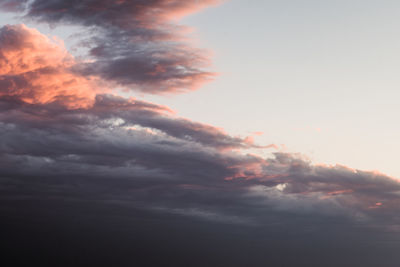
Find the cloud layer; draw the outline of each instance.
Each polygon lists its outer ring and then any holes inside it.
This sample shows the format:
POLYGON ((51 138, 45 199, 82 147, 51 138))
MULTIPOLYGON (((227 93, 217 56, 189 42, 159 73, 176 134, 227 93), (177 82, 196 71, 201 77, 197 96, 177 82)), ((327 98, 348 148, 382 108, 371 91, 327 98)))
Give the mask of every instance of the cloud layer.
POLYGON ((74 60, 60 44, 55 44, 36 31, 21 25, 1 28, 2 80, 0 104, 2 172, 8 177, 66 177, 72 175, 77 179, 114 178, 128 179, 133 188, 125 195, 120 192, 109 199, 124 197, 145 203, 145 208, 231 223, 246 223, 250 225, 262 225, 266 218, 264 214, 258 212, 261 207, 272 211, 339 216, 374 226, 386 226, 393 229, 398 220, 394 213, 398 208, 400 185, 397 180, 378 173, 357 171, 346 167, 314 166, 306 160, 292 154, 276 153, 274 158, 265 158, 243 153, 242 149, 259 147, 250 142, 248 138, 231 137, 218 128, 177 117, 169 108, 135 99, 129 99, 105 93, 96 93, 88 79, 71 71, 69 62, 74 60), (135 192, 136 182, 140 191, 135 192))

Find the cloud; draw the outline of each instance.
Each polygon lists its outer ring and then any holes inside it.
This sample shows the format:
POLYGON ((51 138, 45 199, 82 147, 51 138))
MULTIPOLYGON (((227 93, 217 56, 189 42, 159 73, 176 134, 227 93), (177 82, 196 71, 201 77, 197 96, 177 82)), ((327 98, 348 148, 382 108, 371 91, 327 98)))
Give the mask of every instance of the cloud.
POLYGON ((11 0, 2 0, 0 3, 0 8, 4 10, 12 12, 21 11, 25 9, 25 6, 28 1, 26 0, 18 1, 18 2, 11 0))
MULTIPOLYGON (((367 227, 381 227, 388 229, 399 222, 398 214, 400 186, 399 180, 378 173, 354 170, 343 166, 328 166, 314 165, 304 158, 294 154, 276 153, 270 159, 242 153, 239 149, 248 146, 244 139, 231 137, 210 126, 175 117, 168 108, 138 100, 103 94, 96 97, 95 102, 90 108, 71 109, 57 103, 27 103, 11 97, 3 97, 0 102, 1 138, 2 142, 0 146, 3 177, 11 177, 24 180, 36 177, 63 182, 71 175, 80 183, 96 183, 95 188, 107 188, 108 194, 95 193, 94 197, 102 201, 135 203, 140 208, 208 219, 228 223, 242 223, 247 221, 249 225, 262 225, 270 222, 269 211, 283 217, 286 213, 318 216, 337 217, 357 223, 362 223, 367 227), (129 183, 129 190, 121 189, 115 179, 129 183), (260 209, 268 211, 260 213, 260 209)), ((44 196, 48 189, 42 188, 44 196)), ((81 190, 88 190, 85 185, 81 190)))
POLYGON ((37 0, 26 4, 25 0, 19 4, 3 3, 0 7, 7 10, 25 9, 26 17, 56 25, 66 23, 86 27, 91 36, 82 41, 89 50, 92 61, 75 67, 78 71, 86 75, 94 75, 106 80, 117 86, 122 86, 129 90, 133 90, 156 94, 179 92, 183 92, 196 89, 203 83, 213 79, 215 73, 203 69, 210 66, 209 56, 207 52, 193 47, 186 41, 183 33, 186 28, 176 24, 176 20, 181 17, 219 3, 219 0, 185 1, 172 1, 168 0, 148 1, 110 1, 99 0, 71 1, 37 0))
POLYGON ((95 95, 96 85, 94 81, 89 77, 84 77, 75 73, 70 68, 76 64, 75 59, 67 52, 62 43, 56 40, 51 40, 37 31, 22 25, 6 25, 0 29, 0 96, 14 96, 28 103, 46 103, 59 102, 71 108, 76 108, 90 106, 95 95))

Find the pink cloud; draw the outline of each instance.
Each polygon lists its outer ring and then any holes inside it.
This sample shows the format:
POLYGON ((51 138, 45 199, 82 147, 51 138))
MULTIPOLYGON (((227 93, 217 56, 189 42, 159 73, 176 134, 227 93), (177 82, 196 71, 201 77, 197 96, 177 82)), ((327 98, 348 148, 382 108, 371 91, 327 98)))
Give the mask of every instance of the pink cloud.
POLYGON ((44 104, 54 102, 58 102, 70 108, 88 107, 93 103, 96 92, 96 84, 94 80, 89 77, 84 77, 71 71, 71 69, 77 62, 67 51, 62 43, 51 40, 47 37, 36 30, 27 27, 23 25, 7 25, 0 29, 0 96, 10 96, 17 97, 26 102, 31 104, 38 103, 44 104))

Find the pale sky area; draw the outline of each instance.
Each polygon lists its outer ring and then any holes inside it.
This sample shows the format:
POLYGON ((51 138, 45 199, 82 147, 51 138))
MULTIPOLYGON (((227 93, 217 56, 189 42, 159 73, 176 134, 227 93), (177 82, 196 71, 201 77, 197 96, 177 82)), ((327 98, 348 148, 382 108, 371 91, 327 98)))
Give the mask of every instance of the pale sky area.
MULTIPOLYGON (((265 132, 256 138, 257 144, 284 144, 286 152, 298 152, 309 156, 314 163, 343 164, 356 169, 377 170, 400 178, 400 168, 397 161, 397 152, 400 148, 398 116, 400 112, 399 99, 400 71, 400 38, 398 32, 400 28, 400 1, 358 1, 354 0, 338 1, 303 1, 231 0, 216 8, 211 8, 184 19, 183 24, 193 27, 197 45, 213 52, 213 69, 221 74, 215 80, 196 91, 172 97, 144 95, 144 99, 169 106, 181 116, 224 128, 229 134, 245 136, 255 132, 265 132)), ((65 28, 50 29, 45 25, 38 26, 26 21, 27 26, 32 26, 47 34, 57 35, 64 40, 75 31, 65 28)), ((17 23, 10 15, 0 14, 0 24, 17 23)), ((72 42, 66 40, 66 45, 70 47, 72 42)), ((275 151, 270 149, 264 153, 275 151)))

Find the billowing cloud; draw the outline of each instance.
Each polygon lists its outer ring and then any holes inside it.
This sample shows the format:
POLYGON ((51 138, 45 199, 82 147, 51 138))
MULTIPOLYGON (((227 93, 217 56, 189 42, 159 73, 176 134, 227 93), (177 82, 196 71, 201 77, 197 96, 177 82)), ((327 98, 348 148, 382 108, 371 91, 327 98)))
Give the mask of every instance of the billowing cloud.
POLYGON ((51 40, 34 29, 30 29, 23 25, 6 25, 0 29, 0 96, 14 96, 28 103, 46 103, 59 102, 71 108, 83 107, 91 105, 95 96, 96 86, 95 82, 88 78, 75 73, 70 69, 77 63, 74 59, 66 50, 61 42, 56 40, 51 40))

